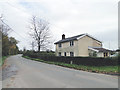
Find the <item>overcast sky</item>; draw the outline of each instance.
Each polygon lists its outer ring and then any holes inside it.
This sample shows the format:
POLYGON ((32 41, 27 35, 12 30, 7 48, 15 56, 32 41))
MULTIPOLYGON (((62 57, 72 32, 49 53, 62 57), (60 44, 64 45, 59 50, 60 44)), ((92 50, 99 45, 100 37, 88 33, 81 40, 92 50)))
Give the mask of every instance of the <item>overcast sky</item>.
MULTIPOLYGON (((87 33, 91 35, 99 40, 103 42, 103 47, 110 49, 114 49, 114 50, 118 48, 118 1, 120 0, 24 0, 24 3, 23 0, 0 0, 0 14, 3 14, 4 18, 4 20, 14 31, 13 30, 10 34, 10 36, 16 37, 15 38, 20 41, 18 45, 20 49, 24 49, 22 48, 25 47, 28 49, 31 49, 30 43, 32 40, 28 34, 29 30, 28 28, 29 24, 29 21, 32 15, 35 15, 45 20, 49 21, 50 25, 50 29, 53 36, 53 40, 56 41, 60 40, 63 33, 67 36, 65 37, 69 37, 77 35, 84 33, 87 33)), ((53 43, 52 51, 53 50, 55 50, 54 45, 53 43)))

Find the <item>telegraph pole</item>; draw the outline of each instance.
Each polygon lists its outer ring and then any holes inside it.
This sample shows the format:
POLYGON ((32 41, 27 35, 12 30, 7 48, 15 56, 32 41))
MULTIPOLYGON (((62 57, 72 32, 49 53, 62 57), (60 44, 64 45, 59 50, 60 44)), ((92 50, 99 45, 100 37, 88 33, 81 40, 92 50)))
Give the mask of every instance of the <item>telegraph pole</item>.
POLYGON ((109 42, 109 50, 110 48, 110 40, 109 42))

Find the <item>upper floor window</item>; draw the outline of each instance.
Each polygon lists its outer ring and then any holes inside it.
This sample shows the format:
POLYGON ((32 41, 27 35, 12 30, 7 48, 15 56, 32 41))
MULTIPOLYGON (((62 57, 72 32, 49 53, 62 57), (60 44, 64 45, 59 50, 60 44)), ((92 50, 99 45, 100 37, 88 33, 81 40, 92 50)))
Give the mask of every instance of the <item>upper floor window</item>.
POLYGON ((59 43, 59 47, 62 47, 62 45, 63 44, 59 43))
POLYGON ((72 56, 74 56, 74 52, 70 52, 70 56, 74 57, 72 56))
POLYGON ((74 41, 70 41, 70 46, 74 46, 74 41))

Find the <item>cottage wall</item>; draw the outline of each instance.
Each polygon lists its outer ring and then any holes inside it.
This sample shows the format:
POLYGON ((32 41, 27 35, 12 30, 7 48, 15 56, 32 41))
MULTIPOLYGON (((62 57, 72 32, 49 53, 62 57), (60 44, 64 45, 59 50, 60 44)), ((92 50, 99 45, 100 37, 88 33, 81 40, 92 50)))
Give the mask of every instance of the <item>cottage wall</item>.
POLYGON ((64 56, 65 51, 68 57, 69 55, 70 57, 70 52, 74 52, 74 56, 89 56, 88 46, 89 48, 89 46, 94 47, 102 47, 102 43, 98 42, 98 41, 87 36, 85 36, 77 40, 74 40, 74 46, 70 46, 70 42, 65 42, 60 44, 62 44, 62 47, 59 47, 59 44, 56 44, 56 56, 59 56, 59 52, 61 52, 61 55, 64 56))
POLYGON ((89 45, 91 47, 102 47, 102 43, 99 42, 87 36, 84 36, 84 37, 78 40, 78 44, 79 56, 89 56, 89 52, 88 49, 89 45))

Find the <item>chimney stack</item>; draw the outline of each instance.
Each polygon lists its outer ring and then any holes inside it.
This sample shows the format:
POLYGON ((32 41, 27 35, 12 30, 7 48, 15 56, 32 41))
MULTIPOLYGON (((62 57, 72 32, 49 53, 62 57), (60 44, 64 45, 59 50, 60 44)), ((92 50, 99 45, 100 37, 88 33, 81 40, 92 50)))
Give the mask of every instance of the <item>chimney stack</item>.
POLYGON ((62 40, 65 39, 65 34, 62 35, 62 40))

